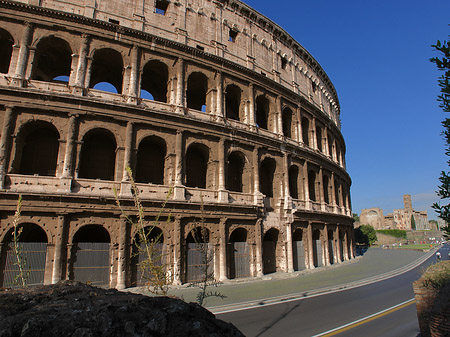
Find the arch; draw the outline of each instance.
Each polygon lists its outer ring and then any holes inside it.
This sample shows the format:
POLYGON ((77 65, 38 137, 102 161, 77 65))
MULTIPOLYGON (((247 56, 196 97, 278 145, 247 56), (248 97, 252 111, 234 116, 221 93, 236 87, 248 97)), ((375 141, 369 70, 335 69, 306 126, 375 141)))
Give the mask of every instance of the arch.
POLYGON ((246 277, 250 277, 250 251, 249 246, 247 242, 247 238, 248 234, 246 228, 237 228, 231 233, 228 246, 229 277, 230 279, 246 277))
POLYGON ((269 106, 270 108, 269 101, 264 95, 261 95, 257 97, 255 101, 256 105, 255 113, 256 117, 256 123, 258 127, 262 128, 267 130, 268 128, 269 106))
POLYGON ((239 121, 240 119, 240 110, 241 96, 242 92, 241 88, 236 85, 232 84, 231 84, 226 87, 225 100, 225 112, 226 118, 237 120, 239 121))
MULTIPOLYGON (((24 223, 19 225, 20 236, 19 234, 18 246, 22 256, 26 263, 25 281, 27 286, 42 285, 44 281, 45 268, 47 251, 47 246, 48 240, 46 232, 39 226, 33 223, 24 223)), ((21 286, 20 280, 16 279, 20 274, 20 270, 17 264, 17 259, 12 238, 13 229, 10 229, 6 235, 5 235, 0 256, 0 285, 3 287, 10 287, 21 286)))
POLYGON ((328 230, 328 248, 329 260, 330 264, 334 264, 334 251, 335 247, 334 240, 334 231, 332 230, 328 230))
POLYGON ((334 181, 335 197, 335 202, 337 206, 340 206, 340 186, 339 182, 335 179, 334 181))
POLYGON ((309 125, 310 123, 308 118, 304 117, 303 117, 301 121, 302 135, 302 140, 305 145, 308 146, 310 145, 309 138, 309 125))
POLYGON ((153 100, 166 103, 167 101, 167 86, 169 73, 168 70, 168 66, 164 63, 158 60, 152 60, 147 62, 143 69, 141 80, 141 97, 146 98, 148 97, 143 97, 143 93, 142 91, 146 91, 152 95, 153 100))
POLYGON ((316 137, 317 149, 321 152, 323 152, 322 139, 322 131, 321 127, 317 126, 316 127, 316 137))
POLYGON ((339 245, 340 259, 342 263, 345 260, 344 253, 345 234, 344 232, 345 231, 339 230, 339 245))
POLYGON ((279 236, 279 231, 274 228, 270 228, 265 234, 263 238, 263 273, 265 274, 272 273, 277 271, 277 262, 276 260, 277 244, 279 236))
POLYGON ((317 201, 316 198, 316 193, 315 189, 316 181, 316 173, 314 170, 310 170, 308 173, 308 181, 309 195, 309 199, 312 201, 317 201))
POLYGON ((260 182, 260 192, 264 194, 267 197, 273 197, 274 193, 273 192, 273 185, 274 175, 276 168, 276 163, 273 158, 267 157, 261 162, 260 167, 259 178, 260 182))
POLYGON ((245 160, 243 154, 239 152, 232 152, 228 157, 226 163, 226 189, 230 191, 239 192, 243 192, 243 172, 245 164, 245 160))
POLYGON ((323 175, 323 187, 324 201, 327 205, 328 204, 330 203, 329 190, 329 179, 327 175, 323 175))
POLYGON ((12 56, 12 52, 14 43, 14 39, 13 38, 9 32, 5 30, 0 28, 0 73, 8 73, 11 60, 12 56))
POLYGON ((15 163, 12 165, 18 167, 18 173, 27 175, 56 176, 57 161, 59 148, 59 133, 53 125, 47 122, 41 121, 36 121, 25 124, 17 137, 16 156, 15 163))
POLYGON ((313 244, 313 256, 314 266, 317 267, 323 266, 323 252, 321 238, 320 230, 316 229, 313 232, 313 238, 312 236, 313 244))
POLYGON ((186 186, 189 187, 206 188, 206 179, 208 166, 209 154, 209 149, 202 144, 195 143, 190 145, 186 152, 186 186))
POLYGON ((190 231, 186 239, 186 282, 193 282, 203 280, 208 275, 213 275, 214 271, 214 256, 213 245, 209 243, 210 234, 208 229, 205 227, 196 227, 190 231))
POLYGON ((93 129, 84 135, 83 140, 80 157, 79 172, 78 177, 90 179, 114 180, 116 152, 116 143, 114 135, 106 129, 93 129))
POLYGON ((123 71, 124 67, 123 64, 122 55, 116 50, 108 48, 99 49, 94 51, 92 63, 89 88, 94 88, 100 90, 107 91, 104 87, 96 85, 106 81, 113 86, 118 94, 122 94, 123 71))
POLYGON ((328 152, 328 154, 332 159, 333 157, 333 139, 331 134, 329 133, 327 133, 328 152))
POLYGON ((75 234, 72 241, 71 258, 69 262, 69 279, 98 286, 109 286, 110 262, 110 236, 107 230, 100 225, 91 224, 81 227, 75 234))
POLYGON ((131 278, 131 286, 142 286, 148 284, 155 276, 152 269, 147 262, 149 261, 148 256, 150 256, 152 263, 158 266, 165 266, 164 237, 162 230, 158 227, 154 226, 148 226, 144 228, 144 235, 146 235, 149 244, 148 246, 148 250, 139 233, 136 233, 133 240, 130 270, 131 278))
POLYGON ((282 117, 282 123, 283 135, 288 138, 292 138, 292 116, 293 114, 291 109, 290 108, 286 108, 283 110, 282 117))
POLYGON ((197 110, 202 111, 206 111, 206 99, 208 88, 208 80, 207 76, 200 72, 194 72, 189 75, 187 83, 187 93, 186 91, 187 106, 188 108, 197 110))
POLYGON ((299 271, 304 269, 306 268, 305 259, 305 250, 303 240, 303 230, 300 228, 296 228, 298 229, 295 229, 292 235, 293 258, 294 271, 299 271))
POLYGON ((141 183, 164 184, 164 174, 165 158, 167 149, 166 142, 161 138, 154 136, 150 136, 145 138, 140 142, 137 153, 136 174, 136 182, 141 183))
POLYGON ((289 191, 290 195, 293 199, 297 199, 299 198, 298 191, 298 182, 299 170, 298 166, 294 165, 292 165, 289 169, 288 173, 289 179, 289 191))
POLYGON ((67 82, 71 72, 72 56, 72 51, 70 45, 63 39, 53 36, 49 36, 41 39, 36 47, 36 52, 31 75, 31 79, 46 81, 54 81, 54 80, 67 82))

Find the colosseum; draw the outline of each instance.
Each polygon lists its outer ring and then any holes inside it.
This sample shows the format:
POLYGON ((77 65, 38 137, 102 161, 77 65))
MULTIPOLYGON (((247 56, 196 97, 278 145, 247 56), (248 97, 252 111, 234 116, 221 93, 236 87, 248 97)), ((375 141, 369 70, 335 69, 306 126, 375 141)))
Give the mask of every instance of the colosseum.
POLYGON ((0 286, 11 287, 18 270, 13 258, 12 235, 14 216, 20 194, 23 199, 19 222, 21 247, 29 269, 29 284, 50 284, 66 278, 121 289, 142 284, 138 266, 136 227, 128 222, 116 203, 115 190, 126 214, 135 214, 132 186, 134 180, 145 210, 145 225, 153 228, 160 238, 165 260, 173 278, 173 284, 189 283, 198 279, 199 254, 193 233, 203 228, 202 244, 207 244, 215 254, 211 264, 216 280, 253 277, 276 272, 291 272, 339 263, 354 258, 355 248, 349 190, 352 183, 345 166, 345 144, 340 129, 340 106, 335 88, 318 62, 282 28, 240 0, 155 0, 149 1, 97 0, 0 0, 0 109, 1 113, 0 166, 0 286), (133 173, 133 181, 127 174, 127 166, 133 173))

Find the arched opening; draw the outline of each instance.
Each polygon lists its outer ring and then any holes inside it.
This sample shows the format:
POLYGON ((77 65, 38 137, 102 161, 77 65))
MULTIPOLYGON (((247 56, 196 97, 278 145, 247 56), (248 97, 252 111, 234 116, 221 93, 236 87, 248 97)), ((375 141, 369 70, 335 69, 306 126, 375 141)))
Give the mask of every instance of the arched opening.
POLYGON ((269 106, 269 100, 263 95, 261 95, 256 98, 256 125, 261 128, 267 130, 268 128, 269 106))
POLYGON ((37 45, 35 57, 32 70, 31 79, 46 81, 52 81, 67 82, 71 71, 72 55, 72 51, 69 44, 65 40, 52 36, 43 38, 37 45))
POLYGON ((320 236, 320 230, 316 229, 313 232, 313 256, 314 266, 317 267, 323 266, 323 253, 322 244, 320 236))
POLYGON ((56 176, 57 161, 59 148, 59 134, 55 127, 49 123, 38 121, 27 124, 20 133, 17 139, 17 162, 14 166, 20 163, 18 171, 20 174, 46 176, 56 176))
POLYGON ((329 258, 330 264, 334 264, 334 249, 335 251, 334 242, 334 234, 332 230, 328 230, 328 248, 329 258))
POLYGON ((158 137, 150 136, 141 141, 138 148, 136 168, 136 182, 141 183, 164 184, 164 168, 166 152, 166 144, 164 140, 158 137))
POLYGON ((206 183, 207 169, 209 157, 209 153, 208 149, 200 144, 192 144, 188 149, 186 153, 186 186, 189 187, 206 188, 206 183))
POLYGON ((187 252, 186 253, 186 282, 194 282, 203 280, 207 277, 212 276, 214 272, 214 256, 213 245, 208 243, 210 235, 208 229, 204 227, 197 227, 190 231, 186 239, 187 252))
POLYGON ((323 185, 324 201, 327 205, 328 204, 330 203, 329 192, 329 179, 327 175, 323 175, 323 185))
POLYGON ((260 187, 260 192, 267 197, 273 197, 274 193, 273 192, 273 185, 274 175, 276 168, 276 163, 274 159, 268 157, 263 160, 260 165, 259 179, 260 187))
POLYGON ((285 137, 292 138, 292 116, 293 114, 291 109, 290 108, 286 108, 283 110, 282 117, 282 122, 283 134, 285 137))
POLYGON ((305 269, 306 265, 305 264, 305 251, 303 241, 303 230, 299 228, 298 228, 293 232, 292 236, 293 254, 293 261, 294 269, 295 271, 299 271, 305 269))
POLYGON ((243 157, 241 153, 236 152, 232 152, 228 157, 226 164, 226 189, 230 191, 239 192, 243 192, 243 171, 245 162, 243 157))
POLYGON ((348 259, 351 259, 352 257, 352 245, 351 234, 348 234, 350 233, 346 231, 346 236, 345 240, 347 244, 347 253, 348 259))
POLYGON ((83 139, 83 144, 81 149, 79 171, 78 178, 96 179, 107 180, 114 181, 116 149, 116 144, 114 136, 108 131, 104 129, 95 129, 86 134, 83 139))
POLYGON ((297 199, 299 198, 298 193, 298 179, 299 171, 298 166, 294 165, 292 165, 289 169, 288 173, 289 177, 289 191, 290 195, 293 199, 297 199))
POLYGON ((101 85, 102 81, 108 83, 114 87, 116 93, 122 93, 123 71, 123 61, 120 53, 112 49, 104 48, 95 51, 92 63, 90 81, 89 87, 105 91, 113 92, 110 87, 101 85))
POLYGON ((315 190, 316 180, 316 173, 314 170, 310 170, 308 173, 308 183, 309 195, 309 199, 312 201, 316 201, 316 194, 315 190))
POLYGON ((277 264, 276 257, 277 247, 277 243, 279 235, 279 231, 274 228, 270 228, 265 234, 263 238, 263 273, 266 274, 273 273, 277 271, 277 264))
POLYGON ((303 117, 301 122, 302 134, 302 140, 305 145, 308 146, 310 145, 309 138, 309 119, 308 119, 305 117, 303 117))
POLYGON ((225 106, 226 117, 230 119, 239 120, 240 120, 240 110, 241 94, 242 90, 237 86, 232 84, 226 87, 225 106))
POLYGON ((168 68, 166 64, 160 61, 156 60, 151 60, 144 66, 141 81, 141 97, 155 100, 161 102, 167 102, 167 94, 168 72, 168 68), (148 92, 152 98, 143 94, 143 90, 144 91, 148 92))
POLYGON ((10 33, 5 30, 1 29, 0 30, 0 73, 8 73, 11 59, 12 55, 12 48, 14 44, 14 41, 10 33))
POLYGON ((322 152, 323 151, 322 142, 322 130, 318 125, 316 128, 316 141, 318 150, 322 152))
MULTIPOLYGON (((45 267, 47 251, 47 244, 48 240, 45 231, 38 225, 31 223, 24 223, 19 226, 20 236, 19 234, 18 245, 19 256, 25 263, 25 270, 22 274, 27 286, 31 286, 42 285, 44 281, 45 267)), ((11 230, 6 234, 2 247, 0 265, 2 273, 0 275, 0 285, 4 288, 15 287, 19 287, 23 286, 20 269, 17 260, 16 250, 14 248, 14 243, 12 242, 13 230, 11 230)))
POLYGON ((134 238, 132 246, 131 265, 131 286, 142 286, 152 284, 152 280, 158 277, 165 276, 163 275, 155 275, 155 271, 158 274, 160 267, 165 265, 164 244, 164 239, 162 231, 160 228, 153 226, 144 227, 143 235, 147 236, 147 244, 145 244, 145 240, 137 233, 134 238))
POLYGON ((330 133, 329 132, 327 136, 328 144, 328 154, 332 159, 333 157, 333 139, 330 133))
POLYGON ((106 229, 99 225, 86 225, 79 229, 74 236, 70 262, 71 270, 69 278, 73 280, 98 286, 109 286, 110 262, 110 235, 106 229))
POLYGON ((340 206, 340 185, 338 181, 336 180, 334 180, 335 197, 335 201, 337 206, 340 206))
POLYGON ((231 233, 228 246, 229 277, 230 279, 246 277, 250 277, 250 252, 249 247, 247 243, 247 230, 243 228, 237 228, 231 233))
POLYGON ((341 261, 344 261, 344 248, 345 236, 343 231, 341 229, 339 232, 339 245, 340 257, 341 261))
POLYGON ((337 164, 341 164, 341 153, 339 148, 336 144, 336 161, 339 163, 337 164))
POLYGON ((202 111, 206 111, 206 99, 208 87, 208 79, 203 73, 197 72, 193 72, 189 77, 187 83, 187 90, 186 94, 187 102, 187 107, 191 109, 202 111))

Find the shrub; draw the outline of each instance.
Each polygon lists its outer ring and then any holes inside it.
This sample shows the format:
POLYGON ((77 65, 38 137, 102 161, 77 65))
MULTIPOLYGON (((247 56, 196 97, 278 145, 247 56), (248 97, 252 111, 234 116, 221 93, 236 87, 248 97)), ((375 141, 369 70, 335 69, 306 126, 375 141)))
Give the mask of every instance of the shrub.
POLYGON ((378 230, 375 232, 395 237, 397 238, 406 239, 406 232, 405 230, 393 229, 390 229, 386 230, 378 230))

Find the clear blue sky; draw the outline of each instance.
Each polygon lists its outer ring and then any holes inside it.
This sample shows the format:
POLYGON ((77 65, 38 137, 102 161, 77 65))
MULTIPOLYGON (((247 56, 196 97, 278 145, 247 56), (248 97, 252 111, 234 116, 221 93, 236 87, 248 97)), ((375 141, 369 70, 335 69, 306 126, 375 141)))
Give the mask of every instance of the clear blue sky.
POLYGON ((418 210, 427 210, 431 220, 437 217, 429 206, 439 198, 435 195, 440 171, 447 169, 440 123, 446 116, 439 108, 436 98, 439 93, 437 82, 439 73, 428 59, 438 54, 429 47, 439 39, 447 40, 450 33, 450 0, 425 1, 387 0, 368 1, 360 0, 277 0, 243 0, 249 5, 279 25, 310 52, 327 73, 337 90, 341 107, 342 130, 347 146, 346 158, 348 171, 352 179, 351 195, 353 212, 358 213, 364 208, 379 207, 387 214, 398 208, 403 208, 402 194, 411 194, 414 208, 418 210))

